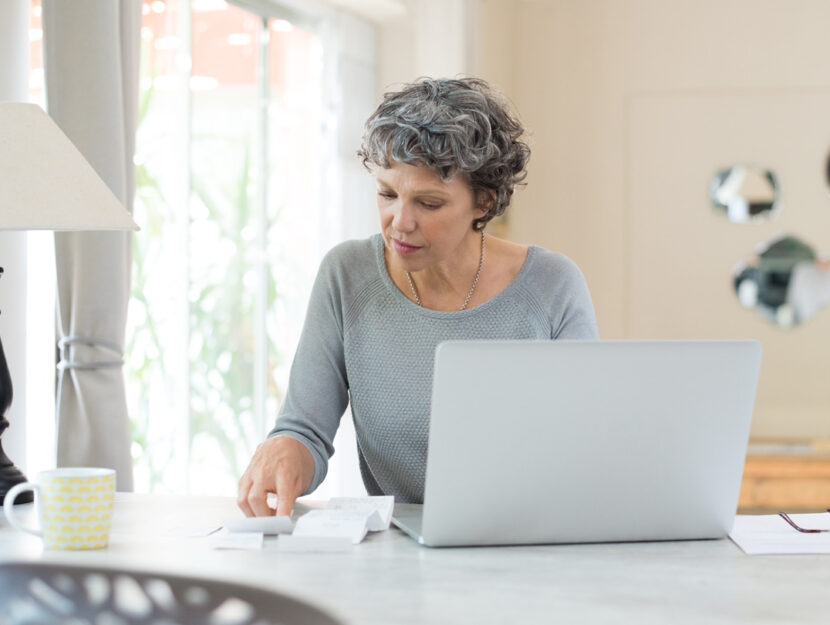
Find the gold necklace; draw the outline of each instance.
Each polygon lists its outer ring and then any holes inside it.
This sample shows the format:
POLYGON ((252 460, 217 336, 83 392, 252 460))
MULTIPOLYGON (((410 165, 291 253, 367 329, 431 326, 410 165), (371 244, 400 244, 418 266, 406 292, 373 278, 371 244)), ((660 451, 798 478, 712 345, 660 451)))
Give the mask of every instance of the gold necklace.
MULTIPOLYGON (((459 310, 462 311, 466 309, 477 286, 483 266, 485 255, 485 234, 482 230, 481 237, 481 241, 480 258, 477 270, 471 287, 467 295, 463 304, 459 310)), ((412 294, 417 305, 422 307, 423 306, 417 290, 412 279, 410 272, 405 272, 410 288, 412 294)))

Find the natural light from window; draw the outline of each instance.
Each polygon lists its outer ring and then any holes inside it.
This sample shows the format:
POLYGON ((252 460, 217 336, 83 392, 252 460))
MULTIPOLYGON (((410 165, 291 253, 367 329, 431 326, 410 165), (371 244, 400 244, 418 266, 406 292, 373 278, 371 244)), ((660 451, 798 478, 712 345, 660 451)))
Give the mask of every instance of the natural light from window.
MULTIPOLYGON (((351 43, 371 37, 371 28, 351 18, 312 30, 275 14, 265 18, 221 0, 143 0, 134 218, 142 229, 133 240, 132 294, 126 327, 125 366, 136 491, 231 495, 251 455, 272 426, 287 387, 288 375, 316 268, 325 251, 346 236, 366 236, 374 230, 373 186, 354 155, 362 122, 374 106, 373 56, 356 56, 351 43), (350 131, 344 147, 338 128, 343 123, 350 131)), ((53 236, 49 231, 28 234, 27 349, 26 401, 30 418, 26 452, 29 472, 55 467, 55 264, 53 236)), ((361 494, 352 424, 348 413, 341 423, 328 480, 316 493, 361 494)), ((31 3, 29 100, 45 107, 40 0, 31 3)))
POLYGON ((288 370, 301 327, 307 295, 320 257, 319 193, 322 168, 322 49, 319 37, 282 19, 266 19, 226 3, 144 1, 142 32, 140 119, 137 133, 135 218, 142 228, 135 241, 132 298, 128 322, 126 373, 133 430, 136 491, 234 494, 239 476, 272 422, 286 387, 288 370))

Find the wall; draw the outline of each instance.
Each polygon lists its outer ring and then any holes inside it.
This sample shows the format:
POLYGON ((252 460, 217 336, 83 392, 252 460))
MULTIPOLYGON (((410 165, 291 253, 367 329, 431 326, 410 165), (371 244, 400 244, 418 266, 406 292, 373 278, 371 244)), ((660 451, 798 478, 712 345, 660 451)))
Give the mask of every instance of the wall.
POLYGON ((400 16, 377 22, 379 54, 378 58, 379 86, 378 98, 387 90, 395 87, 398 83, 409 82, 421 76, 441 76, 450 77, 474 73, 479 64, 478 60, 482 50, 479 37, 482 15, 481 0, 400 0, 405 13, 400 16))
POLYGON ((527 189, 520 195, 509 222, 511 238, 564 251, 581 265, 593 293, 602 335, 606 338, 756 338, 764 344, 765 355, 753 427, 754 437, 830 437, 830 384, 830 311, 790 332, 773 329, 753 313, 741 309, 732 293, 729 278, 733 264, 752 255, 754 245, 784 230, 805 239, 822 252, 830 251, 830 200, 821 172, 830 142, 827 106, 830 90, 830 43, 823 27, 830 22, 830 4, 819 0, 742 0, 689 2, 648 0, 529 0, 512 3, 516 11, 513 96, 525 122, 534 130, 535 148, 527 189), (712 214, 707 195, 709 179, 719 167, 744 159, 768 164, 782 173, 786 202, 779 221, 742 227, 724 223, 712 214))
MULTIPOLYGON (((780 232, 791 232, 825 253, 830 252, 830 198, 821 173, 830 143, 830 114, 823 114, 830 99, 830 40, 826 36, 830 4, 823 0, 480 0, 466 5, 465 19, 474 26, 475 52, 466 57, 464 71, 481 75, 505 91, 530 129, 533 151, 527 187, 517 193, 506 224, 509 238, 562 251, 577 261, 589 281, 603 338, 757 338, 766 350, 753 427, 755 438, 830 438, 830 383, 830 310, 790 332, 774 329, 753 312, 741 309, 731 290, 730 275, 735 263, 751 258, 754 246, 780 232), (782 174, 786 204, 778 221, 741 227, 719 221, 708 204, 708 184, 716 169, 744 159, 777 168, 782 174)), ((410 17, 380 25, 380 87, 420 75, 418 46, 448 44, 440 38, 424 41, 417 2, 409 2, 410 17)))

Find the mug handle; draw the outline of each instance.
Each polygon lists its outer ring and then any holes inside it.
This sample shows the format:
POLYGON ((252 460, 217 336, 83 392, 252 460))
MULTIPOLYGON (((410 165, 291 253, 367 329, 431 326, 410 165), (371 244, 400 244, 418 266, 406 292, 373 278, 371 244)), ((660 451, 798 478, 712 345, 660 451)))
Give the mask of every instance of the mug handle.
POLYGON ((11 488, 5 496, 3 506, 4 511, 10 525, 16 529, 29 533, 42 538, 44 533, 39 530, 30 529, 22 525, 17 518, 17 512, 14 506, 14 501, 18 494, 27 490, 30 490, 39 495, 39 490, 36 484, 30 482, 26 482, 15 485, 11 488))

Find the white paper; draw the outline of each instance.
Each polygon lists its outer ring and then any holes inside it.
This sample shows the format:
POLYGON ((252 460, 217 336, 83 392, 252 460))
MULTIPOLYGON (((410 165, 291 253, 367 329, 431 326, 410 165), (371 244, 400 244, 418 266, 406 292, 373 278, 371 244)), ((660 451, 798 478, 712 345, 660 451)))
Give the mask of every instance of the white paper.
POLYGON ((294 528, 294 524, 289 516, 272 516, 267 517, 255 517, 231 519, 224 521, 223 525, 227 531, 231 533, 250 532, 260 532, 267 535, 290 534, 294 528))
POLYGON ((347 537, 331 536, 303 536, 282 534, 279 538, 277 542, 278 551, 289 552, 338 552, 349 551, 353 548, 351 539, 347 537))
MULTIPOLYGON (((730 538, 748 555, 773 554, 830 554, 830 532, 822 533, 803 533, 796 530, 778 515, 740 515, 736 517, 730 538)), ((830 529, 830 513, 811 513, 809 514, 790 514, 790 518, 801 527, 815 529, 830 529)))
POLYGON ((361 542, 368 531, 369 514, 357 513, 346 510, 336 510, 325 509, 310 511, 298 519, 295 525, 293 536, 323 537, 336 537, 347 538, 354 544, 361 542))
POLYGON ((262 549, 264 539, 262 533, 251 532, 239 533, 231 533, 221 532, 213 537, 212 546, 215 549, 232 549, 251 550, 262 549))
POLYGON ((367 525, 369 531, 381 531, 389 529, 394 507, 394 496, 371 496, 369 497, 346 497, 332 498, 328 505, 328 509, 346 510, 360 514, 365 514, 369 516, 367 525))

